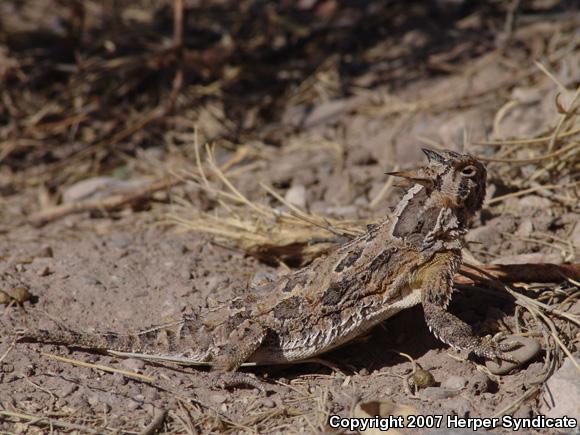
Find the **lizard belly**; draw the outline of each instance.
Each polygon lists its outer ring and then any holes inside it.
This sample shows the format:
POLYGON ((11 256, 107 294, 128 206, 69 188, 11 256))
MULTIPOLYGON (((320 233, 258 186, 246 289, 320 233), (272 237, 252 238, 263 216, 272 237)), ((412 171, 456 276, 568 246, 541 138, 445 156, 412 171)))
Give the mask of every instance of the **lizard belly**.
POLYGON ((275 364, 302 360, 313 357, 338 347, 348 342, 366 332, 376 325, 393 316, 402 310, 419 304, 421 300, 421 289, 407 289, 396 302, 379 304, 375 301, 370 301, 365 305, 342 311, 340 322, 330 327, 319 327, 313 326, 307 335, 298 334, 280 339, 279 346, 274 347, 266 346, 259 348, 248 361, 264 364, 275 364))

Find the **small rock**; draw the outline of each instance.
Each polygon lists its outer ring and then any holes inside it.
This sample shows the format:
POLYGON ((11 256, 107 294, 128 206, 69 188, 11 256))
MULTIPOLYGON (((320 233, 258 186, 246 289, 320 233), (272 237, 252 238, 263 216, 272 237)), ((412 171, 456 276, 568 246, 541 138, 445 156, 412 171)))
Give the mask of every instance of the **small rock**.
POLYGON ((112 246, 119 249, 124 249, 129 247, 134 241, 132 236, 128 234, 122 233, 113 233, 110 238, 109 243, 112 246))
POLYGON ((78 393, 73 395, 68 401, 69 406, 70 406, 79 410, 83 410, 87 411, 90 406, 87 399, 86 398, 81 392, 78 393))
POLYGON ((142 360, 135 358, 128 358, 121 361, 121 365, 125 368, 129 370, 136 371, 136 372, 142 370, 145 366, 145 362, 142 360))
POLYGON ((531 253, 515 255, 507 256, 495 259, 490 264, 517 264, 540 263, 545 263, 562 264, 562 257, 558 254, 552 254, 537 252, 539 253, 531 253))
POLYGON ((549 378, 544 386, 544 390, 541 402, 540 411, 548 417, 557 418, 564 416, 580 419, 580 378, 574 364, 570 358, 567 358, 562 366, 549 378))
POLYGON ((277 405, 276 404, 271 398, 267 397, 262 400, 262 405, 266 408, 273 408, 277 405))
POLYGON ((213 403, 220 404, 225 403, 228 397, 227 395, 222 393, 217 392, 212 394, 211 394, 210 398, 213 403))
POLYGON ((533 416, 533 412, 532 408, 528 405, 522 405, 513 413, 513 417, 516 418, 529 418, 533 416))
POLYGON ((441 387, 444 388, 455 390, 459 390, 464 388, 467 384, 468 383, 467 379, 461 376, 453 375, 451 375, 443 380, 441 383, 441 387))
POLYGON ((35 256, 37 257, 44 258, 52 258, 53 256, 53 251, 51 247, 52 246, 46 245, 39 250, 35 256))
POLYGON ((87 401, 90 406, 94 409, 98 406, 101 401, 98 394, 92 394, 87 397, 87 401))
POLYGON ((147 389, 144 394, 144 402, 148 402, 150 403, 154 402, 159 399, 160 396, 158 391, 155 389, 147 389))
POLYGON ((518 206, 521 208, 547 209, 551 209, 553 203, 549 199, 545 198, 535 195, 528 195, 530 196, 525 196, 519 199, 518 206))
POLYGON ((481 372, 477 370, 469 380, 469 387, 472 392, 476 395, 482 394, 488 392, 491 385, 491 381, 488 376, 481 372))
POLYGON ((300 185, 293 185, 286 193, 284 199, 289 203, 301 209, 306 209, 306 189, 304 185, 298 184, 300 185))
POLYGON ((23 373, 25 377, 29 377, 34 376, 36 372, 36 368, 34 364, 29 364, 23 368, 23 373))
POLYGON ((369 374, 369 373, 368 369, 364 368, 362 368, 358 373, 359 375, 364 376, 368 376, 369 374))
POLYGON ((492 374, 503 375, 510 372, 516 368, 520 367, 538 355, 541 349, 539 342, 533 338, 516 336, 507 336, 500 342, 516 342, 521 344, 521 346, 505 353, 520 362, 518 364, 507 361, 501 361, 501 366, 494 361, 488 360, 485 364, 492 374))
POLYGON ((75 384, 71 382, 67 382, 58 392, 57 395, 59 398, 63 398, 68 396, 74 392, 78 389, 78 385, 75 384))
POLYGON ((486 225, 470 230, 465 236, 467 241, 474 242, 483 243, 487 245, 494 243, 496 243, 501 240, 502 234, 507 233, 513 233, 517 228, 517 223, 514 217, 507 215, 494 218, 487 222, 486 225))
POLYGON ((129 382, 128 381, 127 377, 117 372, 113 374, 113 381, 115 385, 125 385, 129 382))
POLYGON ((9 304, 12 299, 6 292, 0 290, 0 304, 5 304, 5 305, 9 304))
POLYGON ((147 182, 144 180, 123 180, 111 177, 94 177, 77 182, 63 192, 63 203, 69 203, 105 197, 114 194, 118 194, 133 190, 142 186, 147 182))
POLYGON ((357 102, 356 96, 348 99, 340 99, 322 102, 314 106, 310 112, 306 116, 304 120, 303 127, 308 128, 323 124, 327 124, 335 122, 357 102))
POLYGON ((435 385, 435 380, 431 372, 427 370, 422 368, 418 368, 413 374, 411 379, 415 386, 420 389, 423 388, 431 387, 435 385))
POLYGON ((576 222, 572 233, 570 236, 570 240, 573 245, 578 249, 580 249, 580 222, 576 222))
POLYGON ((516 236, 521 237, 529 238, 531 235, 534 229, 532 221, 529 219, 524 219, 518 228, 515 233, 516 236))
POLYGON ((22 304, 28 301, 33 297, 27 287, 20 286, 12 289, 8 291, 9 296, 13 299, 20 304, 22 304))
POLYGON ((44 277, 50 275, 51 271, 49 267, 47 266, 43 266, 45 267, 41 267, 37 272, 37 275, 41 277, 44 277))
POLYGON ((452 412, 460 417, 467 417, 471 411, 471 407, 469 402, 466 398, 460 397, 456 397, 449 400, 445 401, 443 406, 448 409, 452 411, 452 412))
POLYGON ((267 271, 259 271, 254 274, 250 283, 250 287, 254 288, 263 285, 273 282, 277 277, 278 276, 274 273, 267 271))
POLYGON ((103 285, 98 279, 93 276, 87 275, 83 275, 79 277, 79 279, 83 285, 90 286, 98 286, 102 287, 103 285))
POLYGON ((0 371, 2 371, 4 373, 10 373, 14 372, 14 368, 13 364, 4 362, 0 366, 0 371))
POLYGON ((130 399, 129 399, 126 404, 127 404, 127 409, 131 411, 133 411, 138 409, 141 407, 141 403, 137 401, 130 399))
POLYGON ((179 274, 180 278, 186 281, 187 281, 193 278, 193 274, 192 273, 191 268, 189 265, 185 265, 179 269, 179 274))
POLYGON ((418 393, 423 399, 433 401, 438 401, 454 397, 460 394, 460 390, 452 390, 444 388, 438 387, 427 387, 418 393))
POLYGON ((334 216, 345 218, 357 218, 358 208, 353 205, 347 205, 345 206, 330 206, 326 207, 324 211, 328 214, 334 216))

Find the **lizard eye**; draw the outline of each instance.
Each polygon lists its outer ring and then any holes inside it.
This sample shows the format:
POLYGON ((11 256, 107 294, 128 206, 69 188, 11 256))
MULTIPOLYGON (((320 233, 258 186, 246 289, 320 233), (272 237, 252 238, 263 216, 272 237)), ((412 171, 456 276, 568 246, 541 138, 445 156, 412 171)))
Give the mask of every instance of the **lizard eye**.
POLYGON ((477 171, 475 167, 470 165, 463 168, 461 171, 462 176, 469 177, 473 177, 476 173, 477 171))

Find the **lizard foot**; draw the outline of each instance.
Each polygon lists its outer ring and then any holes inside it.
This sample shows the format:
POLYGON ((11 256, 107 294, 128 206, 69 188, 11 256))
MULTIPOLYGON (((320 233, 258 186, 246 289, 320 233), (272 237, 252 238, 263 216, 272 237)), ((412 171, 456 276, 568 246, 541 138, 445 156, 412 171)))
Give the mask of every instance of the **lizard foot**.
POLYGON ((491 373, 498 375, 503 375, 511 372, 536 357, 541 350, 541 346, 539 342, 530 337, 512 336, 508 336, 502 341, 495 343, 500 353, 497 358, 486 360, 485 365, 491 373), (505 358, 507 352, 510 358, 505 358), (500 361, 498 364, 498 358, 500 361))
POLYGON ((520 364, 520 361, 509 354, 509 352, 522 346, 521 343, 514 341, 510 341, 499 343, 491 336, 489 335, 482 338, 478 344, 473 350, 474 353, 480 356, 494 361, 501 366, 501 361, 505 361, 516 364, 520 364))
POLYGON ((267 383, 261 380, 254 375, 249 373, 233 372, 224 372, 220 373, 213 373, 217 376, 211 380, 211 387, 226 389, 241 386, 249 386, 258 389, 261 394, 265 395, 268 389, 267 387, 267 383))

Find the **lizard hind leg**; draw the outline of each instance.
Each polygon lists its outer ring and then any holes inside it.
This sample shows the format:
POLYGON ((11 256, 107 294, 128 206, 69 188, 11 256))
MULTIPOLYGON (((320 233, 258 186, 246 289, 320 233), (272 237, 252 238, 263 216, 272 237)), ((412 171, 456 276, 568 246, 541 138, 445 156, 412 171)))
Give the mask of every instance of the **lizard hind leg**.
POLYGON ((230 333, 227 342, 218 348, 216 355, 212 362, 212 370, 220 372, 233 372, 237 370, 241 364, 247 361, 258 348, 262 345, 267 333, 267 329, 261 325, 250 320, 245 320, 230 333))

